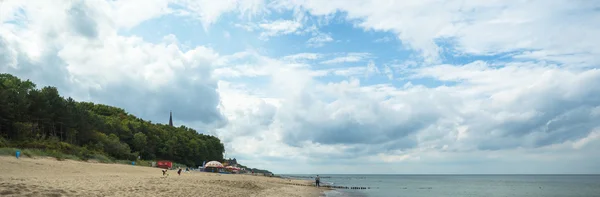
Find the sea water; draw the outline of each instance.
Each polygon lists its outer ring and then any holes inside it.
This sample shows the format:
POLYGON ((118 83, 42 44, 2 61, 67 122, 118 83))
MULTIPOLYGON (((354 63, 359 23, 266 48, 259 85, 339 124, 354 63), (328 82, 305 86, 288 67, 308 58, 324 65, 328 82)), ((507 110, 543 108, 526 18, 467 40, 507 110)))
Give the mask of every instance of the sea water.
MULTIPOLYGON (((337 186, 360 187, 370 187, 371 189, 362 190, 340 189, 325 192, 326 197, 336 197, 340 196, 349 197, 393 197, 397 196, 416 197, 526 197, 600 197, 600 175, 321 175, 321 183, 337 186)), ((288 175, 292 178, 307 179, 313 179, 312 175, 288 175)))

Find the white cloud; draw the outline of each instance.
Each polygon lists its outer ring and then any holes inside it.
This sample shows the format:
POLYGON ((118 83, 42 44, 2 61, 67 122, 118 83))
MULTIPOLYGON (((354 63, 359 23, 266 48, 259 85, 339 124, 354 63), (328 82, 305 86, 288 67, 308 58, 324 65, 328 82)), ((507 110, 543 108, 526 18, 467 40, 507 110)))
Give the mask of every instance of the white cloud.
POLYGON ((386 43, 394 40, 395 39, 389 36, 384 36, 386 37, 379 38, 373 41, 376 43, 386 43))
POLYGON ((303 58, 307 58, 301 56, 311 56, 308 54, 297 54, 295 58, 294 56, 285 57, 281 60, 277 60, 262 56, 255 52, 247 51, 221 57, 217 62, 218 68, 215 69, 214 73, 217 78, 227 78, 250 77, 264 77, 273 75, 274 72, 276 72, 288 69, 303 68, 308 68, 307 64, 292 61, 291 63, 289 60, 295 60, 289 58, 294 58, 298 59, 303 58), (283 65, 284 60, 287 63, 283 65))
MULTIPOLYGON (((365 86, 357 79, 335 83, 320 83, 312 79, 308 82, 284 84, 276 82, 272 83, 283 96, 277 99, 277 105, 271 105, 265 109, 277 111, 268 116, 272 126, 262 128, 257 136, 268 135, 277 136, 266 139, 277 141, 281 147, 291 146, 293 153, 279 153, 295 158, 294 162, 320 163, 325 161, 317 157, 348 161, 338 164, 343 165, 363 159, 373 161, 368 155, 376 154, 387 162, 434 162, 433 153, 448 151, 468 152, 494 150, 514 153, 514 149, 519 147, 536 150, 562 143, 574 144, 559 148, 567 152, 588 143, 598 143, 591 130, 600 125, 591 120, 599 117, 597 107, 592 110, 570 106, 600 106, 600 99, 581 100, 580 98, 595 98, 598 90, 585 87, 579 84, 600 84, 600 73, 593 71, 578 71, 558 70, 552 65, 531 63, 509 64, 495 68, 482 62, 477 62, 459 66, 445 65, 428 68, 417 68, 413 77, 429 77, 459 82, 457 86, 430 88, 418 86, 395 87, 381 84, 365 86), (300 150, 294 147, 307 147, 306 143, 314 143, 328 146, 332 151, 300 150), (563 80, 553 82, 556 77, 563 80), (399 150, 409 152, 397 154, 399 150), (306 131, 298 134, 298 130, 306 131)), ((327 71, 340 75, 364 75, 367 71, 370 67, 354 67, 327 71)), ((547 153, 542 152, 526 155, 520 158, 536 157, 547 153)), ((293 72, 299 78, 304 68, 296 68, 293 72)), ((264 139, 255 142, 255 146, 265 147, 264 139)), ((251 155, 260 153, 260 148, 256 152, 244 152, 251 155)), ((279 67, 286 67, 284 62, 278 62, 279 67)), ((278 71, 272 71, 271 76, 277 76, 278 71)), ((248 122, 264 122, 262 119, 248 122)), ((503 162, 509 162, 506 157, 503 162)))
POLYGON ((363 67, 347 67, 349 68, 333 69, 329 70, 330 73, 331 71, 334 75, 350 77, 351 76, 359 76, 363 75, 364 76, 366 74, 367 68, 363 67))
POLYGON ((287 20, 277 20, 271 22, 258 24, 260 25, 257 25, 264 30, 260 35, 262 39, 268 39, 268 37, 270 37, 289 34, 294 33, 302 28, 303 24, 297 21, 287 20))
MULTIPOLYGON (((599 64, 595 33, 598 28, 589 23, 598 17, 595 13, 581 12, 582 2, 573 3, 537 1, 526 3, 470 1, 440 4, 430 1, 393 2, 351 1, 293 1, 314 15, 330 16, 340 9, 360 28, 394 32, 401 42, 418 51, 431 62, 403 60, 383 65, 376 57, 380 54, 339 52, 330 59, 325 59, 328 55, 309 51, 275 58, 265 55, 278 48, 264 50, 251 48, 232 54, 222 54, 208 46, 196 46, 186 49, 180 45, 177 35, 169 35, 150 43, 144 37, 119 35, 120 31, 165 14, 182 14, 201 21, 207 29, 225 13, 236 12, 248 17, 264 12, 263 1, 195 1, 157 2, 138 10, 135 2, 99 1, 77 3, 4 1, 0 17, 0 72, 8 72, 43 85, 58 86, 61 93, 78 99, 116 105, 144 118, 163 122, 169 109, 174 110, 176 122, 207 130, 226 142, 228 156, 237 157, 246 164, 279 172, 309 173, 314 172, 341 173, 373 166, 373 172, 426 173, 474 173, 597 172, 598 159, 592 157, 600 147, 598 133, 600 113, 600 71, 584 67, 599 64), (523 50, 505 62, 481 60, 451 64, 435 64, 440 48, 435 39, 452 42, 459 54, 493 54, 523 50), (405 85, 367 84, 360 79, 378 74, 406 81, 405 85), (330 64, 336 68, 313 70, 319 64, 330 64), (345 81, 330 80, 329 75, 346 76, 345 81), (423 81, 450 85, 420 85, 423 81), (118 19, 128 12, 132 13, 131 18, 118 19), (183 8, 168 8, 171 2, 183 8), (576 14, 561 19, 568 11, 576 14)), ((319 33, 317 26, 304 27, 306 16, 296 15, 297 21, 277 20, 256 25, 243 19, 234 23, 252 30, 262 30, 265 37, 289 34, 319 33)), ((274 3, 286 5, 286 0, 274 3)))
POLYGON ((600 42, 600 38, 594 35, 600 34, 600 28, 596 23, 600 18, 600 14, 595 9, 591 2, 561 0, 550 3, 546 1, 497 1, 485 2, 474 0, 441 3, 435 0, 414 1, 374 2, 365 0, 353 1, 334 0, 325 2, 314 0, 304 0, 300 1, 278 1, 274 6, 280 8, 299 8, 309 11, 312 15, 328 16, 339 11, 345 12, 348 20, 365 29, 395 32, 402 43, 420 52, 425 59, 430 62, 439 61, 440 48, 435 39, 450 39, 455 42, 455 47, 461 52, 471 54, 496 54, 504 52, 520 51, 524 50, 534 52, 525 52, 526 56, 545 60, 549 60, 593 66, 600 63, 600 50, 594 43, 600 42))
POLYGON ((148 1, 144 0, 129 0, 125 1, 112 1, 110 7, 105 7, 105 12, 112 12, 107 16, 113 16, 116 23, 120 27, 130 28, 135 26, 143 21, 158 17, 164 14, 171 13, 172 11, 168 6, 171 0, 152 0, 148 1))
POLYGON ((380 72, 378 68, 373 61, 369 61, 367 66, 367 70, 365 74, 367 78, 368 77, 369 77, 373 75, 380 74, 380 72))
POLYGON ((311 47, 315 47, 315 48, 324 46, 325 43, 334 41, 332 37, 328 34, 322 33, 318 33, 317 35, 311 38, 307 41, 307 46, 311 47))
MULTIPOLYGON (((219 96, 216 91, 216 82, 212 77, 212 64, 220 56, 210 48, 199 46, 189 50, 182 50, 176 42, 176 37, 172 35, 165 37, 166 42, 153 44, 134 36, 128 37, 115 35, 117 27, 108 14, 116 10, 107 10, 106 2, 94 2, 99 5, 90 5, 83 3, 47 4, 41 1, 21 6, 28 22, 20 27, 4 22, 0 32, 0 38, 6 43, 1 51, 14 51, 8 59, 17 60, 16 65, 10 67, 4 66, 0 67, 0 72, 8 72, 24 78, 29 78, 41 85, 56 85, 62 93, 80 100, 89 100, 119 106, 125 106, 133 113, 155 121, 162 118, 169 108, 179 112, 177 120, 198 123, 210 127, 222 124, 225 119, 217 108, 219 104, 219 96), (84 20, 81 16, 94 16, 84 20), (158 90, 166 94, 155 95, 158 90), (188 99, 175 101, 176 97, 188 99), (181 94, 194 94, 185 97, 181 94), (53 22, 47 22, 51 17, 53 22), (119 99, 125 97, 129 99, 119 99)), ((14 8, 3 7, 8 10, 14 8)))
POLYGON ((410 160, 418 160, 421 158, 417 156, 412 156, 409 154, 398 155, 394 155, 378 154, 376 160, 380 160, 386 162, 400 162, 410 160))
POLYGON ((257 24, 251 24, 253 23, 245 24, 241 24, 237 23, 233 25, 236 27, 241 28, 249 32, 252 32, 259 28, 257 24))
POLYGON ((321 77, 329 75, 333 75, 340 76, 356 78, 367 78, 381 74, 381 72, 378 67, 377 68, 375 64, 373 61, 369 61, 366 66, 343 67, 337 68, 323 69, 317 70, 313 70, 312 75, 316 77, 321 77))
POLYGON ((220 1, 204 0, 172 0, 177 4, 182 6, 180 12, 197 19, 201 22, 205 29, 206 29, 212 24, 216 22, 223 14, 231 12, 237 12, 242 16, 246 16, 249 18, 261 13, 264 11, 264 0, 224 0, 220 1))
POLYGON ((321 58, 322 56, 321 54, 313 53, 300 53, 298 54, 290 55, 283 57, 283 60, 292 61, 309 60, 315 60, 321 58))
POLYGON ((587 145, 587 144, 591 143, 600 139, 600 128, 597 128, 587 136, 586 137, 576 141, 572 144, 572 147, 575 149, 580 149, 587 145))
POLYGON ((342 63, 359 62, 370 57, 372 55, 368 53, 349 53, 345 56, 337 57, 329 60, 323 61, 322 60, 321 64, 338 64, 342 63))
POLYGON ((394 76, 392 69, 387 65, 385 65, 384 68, 384 74, 389 78, 387 79, 391 80, 395 77, 394 76))

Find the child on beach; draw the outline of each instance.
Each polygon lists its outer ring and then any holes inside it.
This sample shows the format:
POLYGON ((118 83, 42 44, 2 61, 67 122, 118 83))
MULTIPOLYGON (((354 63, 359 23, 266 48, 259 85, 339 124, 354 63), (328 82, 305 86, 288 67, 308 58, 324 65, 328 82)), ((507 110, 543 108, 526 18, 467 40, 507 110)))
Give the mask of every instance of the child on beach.
POLYGON ((162 172, 164 177, 165 175, 168 176, 167 171, 167 169, 163 169, 162 172))
POLYGON ((180 167, 177 172, 180 177, 182 170, 180 167))

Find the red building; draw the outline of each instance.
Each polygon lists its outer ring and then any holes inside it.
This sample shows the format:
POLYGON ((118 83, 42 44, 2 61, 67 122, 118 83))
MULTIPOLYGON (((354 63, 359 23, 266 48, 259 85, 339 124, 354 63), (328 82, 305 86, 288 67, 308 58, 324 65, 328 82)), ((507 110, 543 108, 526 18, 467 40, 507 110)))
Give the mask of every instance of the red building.
POLYGON ((157 161, 157 165, 156 166, 160 168, 163 168, 168 169, 172 168, 172 163, 173 162, 164 160, 162 161, 157 161))

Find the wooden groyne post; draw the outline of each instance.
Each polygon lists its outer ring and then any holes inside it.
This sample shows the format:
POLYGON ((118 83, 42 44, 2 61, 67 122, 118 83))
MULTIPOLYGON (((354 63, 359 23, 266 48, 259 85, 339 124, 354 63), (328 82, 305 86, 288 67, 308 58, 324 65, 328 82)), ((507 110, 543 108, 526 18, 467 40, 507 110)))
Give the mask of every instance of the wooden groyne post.
MULTIPOLYGON (((345 189, 362 190, 371 189, 371 187, 366 187, 354 186, 350 187, 346 186, 340 186, 324 185, 325 186, 320 186, 324 188, 335 189, 345 189)), ((299 186, 306 186, 315 187, 314 183, 313 185, 302 184, 296 183, 285 183, 287 184, 299 186)))

